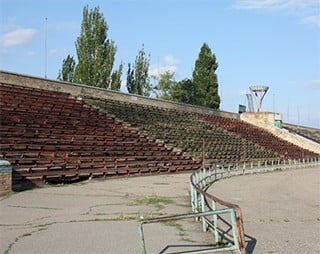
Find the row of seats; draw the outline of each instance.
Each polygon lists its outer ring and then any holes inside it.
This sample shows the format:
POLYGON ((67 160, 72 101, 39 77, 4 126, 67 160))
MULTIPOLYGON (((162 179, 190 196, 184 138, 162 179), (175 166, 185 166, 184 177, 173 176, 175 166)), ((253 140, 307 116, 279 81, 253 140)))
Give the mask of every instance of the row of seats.
POLYGON ((279 138, 267 131, 245 122, 237 119, 223 118, 224 117, 215 116, 201 115, 200 118, 205 120, 217 126, 225 129, 239 136, 240 137, 258 144, 268 150, 272 150, 281 156, 287 158, 295 159, 306 158, 312 158, 318 155, 310 151, 297 146, 284 140, 279 138))
POLYGON ((320 130, 313 129, 297 126, 284 124, 283 127, 284 128, 288 130, 290 132, 294 133, 311 140, 319 144, 320 144, 320 130))
POLYGON ((177 172, 199 169, 200 163, 182 152, 175 150, 139 131, 123 123, 110 114, 103 113, 79 99, 73 97, 65 93, 12 85, 0 83, 0 105, 1 109, 0 116, 1 123, 0 128, 1 133, 0 158, 8 160, 13 164, 13 184, 16 189, 31 187, 41 185, 47 182, 55 182, 74 181, 91 177, 104 177, 130 175, 140 175, 177 172))
POLYGON ((205 120, 199 119, 200 115, 195 113, 171 109, 167 109, 153 106, 142 105, 112 100, 106 100, 89 97, 85 97, 83 100, 102 109, 108 114, 112 114, 116 117, 128 123, 132 126, 149 133, 152 137, 162 140, 167 144, 177 147, 191 154, 196 158, 200 160, 204 157, 206 161, 214 162, 237 161, 241 161, 270 158, 278 158, 278 154, 274 153, 272 150, 268 150, 250 141, 239 137, 228 131, 212 124, 205 120))

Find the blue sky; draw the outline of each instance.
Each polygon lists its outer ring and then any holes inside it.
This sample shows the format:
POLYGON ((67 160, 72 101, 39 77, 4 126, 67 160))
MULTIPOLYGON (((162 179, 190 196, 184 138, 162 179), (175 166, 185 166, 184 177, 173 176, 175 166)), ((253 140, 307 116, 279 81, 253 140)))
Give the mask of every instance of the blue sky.
POLYGON ((43 77, 45 73, 45 20, 47 16, 47 78, 56 79, 63 59, 67 54, 75 55, 74 43, 79 34, 83 7, 88 4, 90 8, 99 6, 105 17, 109 26, 108 37, 114 40, 117 46, 116 68, 122 60, 126 67, 129 62, 133 62, 138 51, 144 43, 146 52, 151 54, 150 73, 157 74, 165 70, 175 71, 177 81, 192 76, 192 70, 200 48, 204 42, 208 43, 218 60, 219 66, 217 71, 223 110, 236 112, 239 104, 245 104, 245 93, 249 86, 255 84, 265 84, 270 87, 263 104, 264 111, 276 111, 283 114, 284 121, 320 128, 320 0, 111 0, 66 0, 0 0, 0 69, 10 71, 43 77))

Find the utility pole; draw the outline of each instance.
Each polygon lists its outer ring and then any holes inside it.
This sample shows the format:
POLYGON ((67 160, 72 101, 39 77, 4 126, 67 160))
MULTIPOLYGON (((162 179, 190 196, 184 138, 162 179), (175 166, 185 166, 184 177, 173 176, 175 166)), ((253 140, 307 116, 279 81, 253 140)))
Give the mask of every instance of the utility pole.
POLYGON ((44 77, 47 78, 47 16, 45 19, 45 46, 44 44, 45 50, 45 68, 44 73, 45 71, 44 77))

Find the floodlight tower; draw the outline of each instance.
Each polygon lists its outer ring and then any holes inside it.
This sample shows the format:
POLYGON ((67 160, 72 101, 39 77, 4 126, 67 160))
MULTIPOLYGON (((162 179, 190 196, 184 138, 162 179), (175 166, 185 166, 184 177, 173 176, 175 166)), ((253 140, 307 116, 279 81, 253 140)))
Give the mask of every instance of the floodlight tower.
POLYGON ((249 93, 246 93, 247 100, 248 106, 248 112, 254 112, 253 98, 251 97, 253 97, 251 93, 247 92, 249 93))
POLYGON ((250 90, 254 96, 256 102, 256 106, 257 112, 262 112, 262 107, 261 109, 262 101, 265 95, 269 88, 268 86, 260 85, 253 85, 255 86, 250 86, 250 90))

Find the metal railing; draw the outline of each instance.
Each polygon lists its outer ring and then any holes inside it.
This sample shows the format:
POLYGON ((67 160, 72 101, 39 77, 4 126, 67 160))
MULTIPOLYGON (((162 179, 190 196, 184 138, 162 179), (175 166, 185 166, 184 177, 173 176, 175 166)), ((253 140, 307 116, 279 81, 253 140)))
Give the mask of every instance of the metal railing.
POLYGON ((289 169, 320 166, 320 157, 315 158, 296 160, 282 160, 256 161, 236 163, 229 163, 221 165, 216 165, 212 166, 208 169, 202 168, 193 173, 190 177, 190 190, 192 214, 175 215, 149 219, 143 219, 139 221, 139 230, 143 254, 147 254, 143 229, 143 224, 162 222, 173 220, 177 220, 189 218, 194 218, 202 223, 202 228, 206 233, 209 229, 213 232, 215 240, 215 247, 209 250, 198 250, 187 253, 211 253, 219 251, 234 250, 239 250, 242 254, 246 254, 245 237, 243 223, 243 218, 241 208, 237 205, 222 200, 212 195, 207 192, 208 188, 215 182, 222 179, 240 175, 259 173, 274 171, 280 171, 289 169))
POLYGON ((216 244, 221 243, 224 245, 215 251, 238 250, 245 254, 245 246, 243 222, 241 208, 237 205, 222 200, 206 192, 208 188, 212 185, 212 183, 220 179, 224 178, 224 170, 216 166, 215 169, 208 169, 203 168, 193 173, 190 178, 190 184, 191 206, 194 213, 209 211, 220 211, 226 209, 230 211, 230 218, 223 219, 219 216, 215 214, 212 219, 206 216, 201 217, 202 229, 206 232, 209 228, 213 231, 216 244), (231 228, 232 233, 228 239, 227 237, 227 233, 231 228), (228 228, 222 227, 219 222, 219 219, 228 228), (224 244, 222 240, 227 240, 228 244, 224 244), (218 205, 223 207, 218 209, 218 205))

